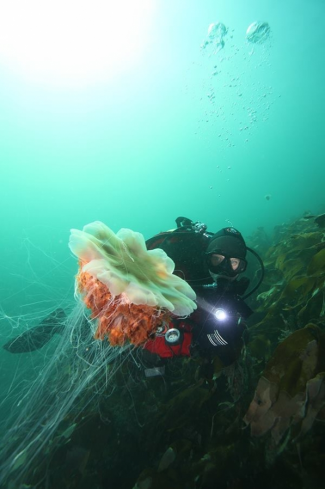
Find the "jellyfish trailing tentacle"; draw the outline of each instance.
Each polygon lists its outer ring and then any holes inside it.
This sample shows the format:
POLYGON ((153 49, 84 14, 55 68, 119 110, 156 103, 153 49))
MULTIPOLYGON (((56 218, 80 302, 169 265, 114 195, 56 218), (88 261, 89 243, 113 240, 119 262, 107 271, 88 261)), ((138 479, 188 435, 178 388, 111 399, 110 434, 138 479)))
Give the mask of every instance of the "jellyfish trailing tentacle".
POLYGON ((186 282, 173 274, 174 262, 160 249, 147 251, 143 235, 123 228, 116 234, 101 222, 94 222, 79 230, 71 230, 69 247, 79 260, 79 271, 76 278, 76 304, 65 320, 60 336, 50 355, 46 355, 35 379, 21 392, 20 383, 10 419, 6 420, 3 438, 0 443, 0 488, 17 488, 27 484, 37 488, 51 474, 51 461, 55 452, 78 426, 80 413, 98 406, 94 399, 102 395, 107 397, 116 373, 127 358, 132 358, 132 351, 147 340, 163 321, 168 321, 171 316, 186 316, 196 308, 194 292, 186 282))

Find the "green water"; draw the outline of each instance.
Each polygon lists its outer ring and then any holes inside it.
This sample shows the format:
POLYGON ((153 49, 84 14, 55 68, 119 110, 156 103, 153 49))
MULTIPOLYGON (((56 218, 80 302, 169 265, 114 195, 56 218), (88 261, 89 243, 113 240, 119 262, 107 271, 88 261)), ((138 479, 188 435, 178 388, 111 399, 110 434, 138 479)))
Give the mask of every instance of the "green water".
MULTIPOLYGON (((1 307, 3 313, 13 317, 44 310, 71 299, 76 266, 67 246, 70 227, 80 228, 92 220, 102 220, 115 231, 122 227, 129 227, 149 237, 157 232, 174 227, 174 219, 180 215, 207 222, 210 232, 231 223, 247 236, 259 226, 264 226, 270 232, 275 225, 299 216, 307 210, 316 213, 324 210, 324 146, 323 127, 325 74, 323 33, 324 5, 320 0, 283 2, 248 0, 207 1, 164 0, 153 3, 140 51, 135 59, 97 83, 74 85, 51 85, 27 77, 4 58, 0 58, 0 70, 1 252, 1 307), (208 25, 220 21, 228 28, 224 48, 217 52, 199 48, 207 37, 208 25), (262 45, 248 44, 245 39, 246 28, 255 20, 267 21, 271 28, 271 38, 262 45)), ((4 336, 10 334, 13 323, 2 316, 1 326, 4 336)))
MULTIPOLYGON (((9 338, 34 325, 56 307, 68 308, 73 303, 74 281, 77 265, 67 246, 70 228, 81 228, 90 221, 101 220, 114 230, 125 227, 141 232, 146 238, 175 226, 175 218, 181 215, 206 223, 210 232, 232 224, 247 237, 262 225, 270 235, 274 226, 297 218, 307 211, 317 214, 325 211, 324 193, 325 169, 324 115, 325 109, 324 29, 325 7, 323 0, 158 0, 152 0, 144 27, 130 36, 121 19, 118 33, 107 48, 116 53, 114 69, 104 57, 100 81, 89 72, 89 81, 60 79, 51 84, 51 50, 39 62, 40 77, 27 75, 30 51, 18 62, 7 45, 21 33, 21 47, 34 36, 38 45, 42 45, 46 31, 43 2, 12 0, 16 33, 7 39, 3 34, 7 23, 5 5, 0 6, 0 169, 1 181, 0 204, 1 225, 0 244, 0 378, 2 389, 0 400, 0 417, 5 420, 10 406, 28 384, 15 382, 22 371, 26 383, 37 374, 39 365, 46 364, 56 343, 30 355, 11 355, 1 347, 9 338), (270 23, 271 35, 262 45, 249 44, 244 37, 248 26, 258 20, 270 23), (200 48, 207 38, 209 24, 221 21, 228 29, 222 49, 200 48), (142 39, 136 54, 132 56, 133 45, 138 36, 142 39), (28 28, 27 14, 38 21, 28 28), (124 50, 118 59, 121 44, 124 50)), ((78 24, 78 12, 86 3, 75 2, 75 16, 68 23, 65 10, 55 18, 53 45, 59 44, 63 27, 68 30, 73 41, 78 24)), ((83 76, 87 72, 88 55, 84 52, 83 76)), ((101 46, 92 47, 95 56, 101 46)), ((141 13, 141 0, 137 4, 141 13)))

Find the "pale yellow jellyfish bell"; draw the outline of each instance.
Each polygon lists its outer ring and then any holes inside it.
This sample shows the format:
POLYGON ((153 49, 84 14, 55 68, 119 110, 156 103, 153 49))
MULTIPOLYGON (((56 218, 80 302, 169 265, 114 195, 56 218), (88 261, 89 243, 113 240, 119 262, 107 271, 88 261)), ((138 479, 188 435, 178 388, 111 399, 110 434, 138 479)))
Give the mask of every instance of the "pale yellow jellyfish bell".
POLYGON ((81 295, 86 305, 92 312, 92 317, 98 318, 98 327, 95 337, 103 340, 106 335, 112 345, 123 345, 126 341, 137 345, 144 343, 163 321, 169 320, 171 316, 186 316, 192 313, 197 307, 194 301, 196 297, 195 292, 184 280, 173 274, 175 264, 162 249, 147 250, 143 235, 128 229, 122 229, 115 234, 111 229, 101 222, 96 221, 85 226, 82 231, 72 228, 69 243, 70 250, 79 258, 80 267, 76 282, 78 291, 81 295))

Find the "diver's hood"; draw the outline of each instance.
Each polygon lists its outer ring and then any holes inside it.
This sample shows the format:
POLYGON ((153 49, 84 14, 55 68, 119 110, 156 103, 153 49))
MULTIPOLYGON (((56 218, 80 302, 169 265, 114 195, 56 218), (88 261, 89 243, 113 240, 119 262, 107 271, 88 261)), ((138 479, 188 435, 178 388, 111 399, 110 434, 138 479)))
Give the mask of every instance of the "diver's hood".
POLYGON ((224 228, 216 233, 210 238, 210 242, 207 249, 207 254, 218 253, 226 256, 239 258, 241 259, 245 259, 247 251, 246 244, 240 232, 235 229, 236 228, 224 228))

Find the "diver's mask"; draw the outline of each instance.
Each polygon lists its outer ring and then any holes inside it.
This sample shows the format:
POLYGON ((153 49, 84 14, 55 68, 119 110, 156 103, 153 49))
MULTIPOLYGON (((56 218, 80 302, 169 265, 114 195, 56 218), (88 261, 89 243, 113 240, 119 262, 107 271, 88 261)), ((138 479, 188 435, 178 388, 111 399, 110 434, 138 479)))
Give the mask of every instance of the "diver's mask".
POLYGON ((246 245, 241 233, 234 228, 230 227, 229 228, 225 228, 216 233, 210 238, 210 242, 206 254, 206 261, 210 274, 233 278, 245 271, 247 266, 246 255, 246 245))
POLYGON ((211 274, 223 276, 228 277, 234 277, 246 270, 247 264, 246 260, 242 258, 233 257, 225 254, 220 251, 216 250, 206 254, 207 265, 209 270, 211 274))

